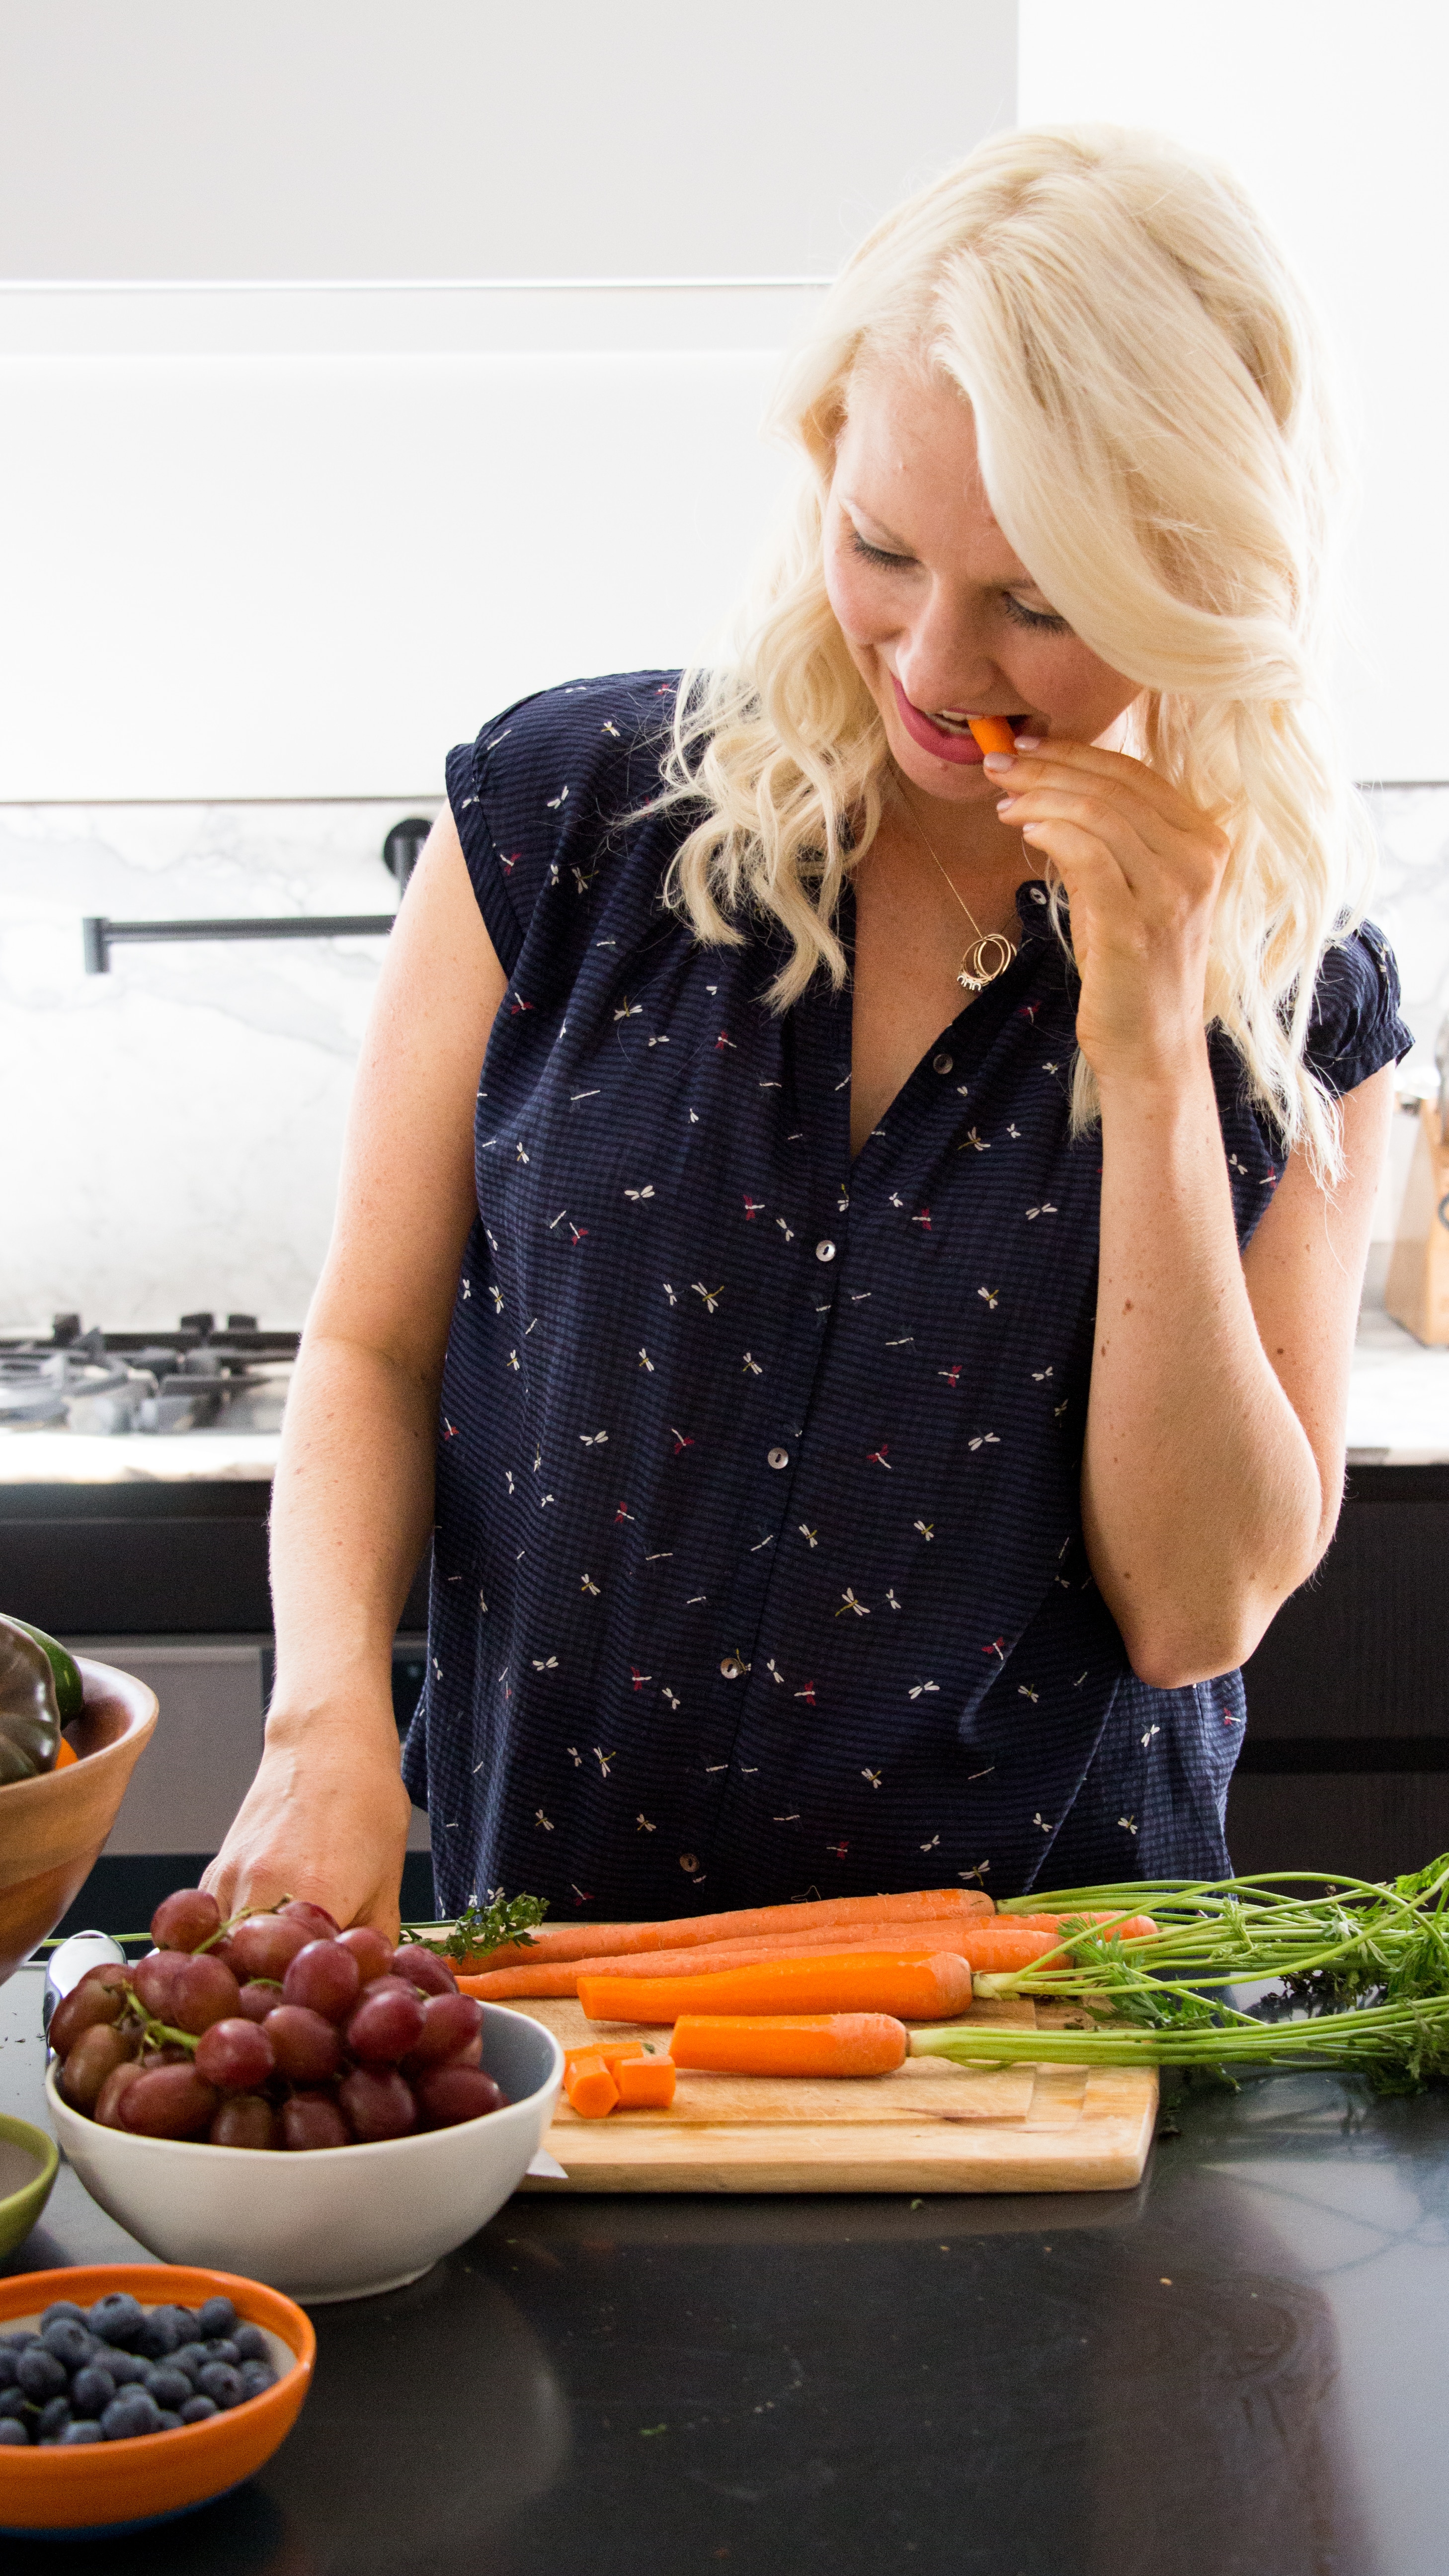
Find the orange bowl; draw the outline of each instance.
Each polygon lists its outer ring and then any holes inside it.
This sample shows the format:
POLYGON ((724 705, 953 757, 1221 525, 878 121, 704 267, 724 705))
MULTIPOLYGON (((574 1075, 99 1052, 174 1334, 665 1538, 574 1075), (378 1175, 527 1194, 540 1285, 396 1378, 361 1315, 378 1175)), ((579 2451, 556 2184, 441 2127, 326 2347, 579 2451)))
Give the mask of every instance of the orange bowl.
POLYGON ((82 1713, 65 1731, 76 1759, 37 1777, 0 1786, 0 1983, 51 1932, 78 1893, 108 1837, 135 1765, 155 1728, 159 1708, 154 1693, 136 1677, 85 1658, 78 1659, 86 1696, 82 1713))
POLYGON ((316 2338, 306 2313, 285 2296, 253 2280, 210 2269, 142 2264, 66 2268, 0 2278, 0 2329, 30 2318, 62 2298, 86 2307, 110 2293, 129 2292, 146 2307, 169 2303, 196 2307, 213 2295, 231 2298, 239 2317, 279 2339, 294 2358, 271 2389, 203 2422, 143 2437, 74 2446, 0 2450, 0 2536, 99 2535, 169 2520, 200 2506, 245 2481, 273 2455, 290 2430, 310 2388, 316 2338))

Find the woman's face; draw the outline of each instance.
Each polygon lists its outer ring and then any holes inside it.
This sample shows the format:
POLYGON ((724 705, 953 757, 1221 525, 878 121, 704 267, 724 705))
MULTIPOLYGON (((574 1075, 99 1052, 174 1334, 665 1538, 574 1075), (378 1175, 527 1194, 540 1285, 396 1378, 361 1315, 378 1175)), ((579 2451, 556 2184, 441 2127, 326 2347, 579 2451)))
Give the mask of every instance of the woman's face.
POLYGON ((825 576, 828 595, 854 660, 881 711, 893 760, 905 777, 928 795, 958 805, 990 804, 999 791, 964 723, 967 715, 995 714, 1015 720, 1015 730, 1094 743, 1106 735, 1140 692, 1090 651, 1054 612, 996 525, 979 477, 971 408, 955 390, 904 370, 862 369, 852 385, 850 413, 840 436, 825 524, 825 576))

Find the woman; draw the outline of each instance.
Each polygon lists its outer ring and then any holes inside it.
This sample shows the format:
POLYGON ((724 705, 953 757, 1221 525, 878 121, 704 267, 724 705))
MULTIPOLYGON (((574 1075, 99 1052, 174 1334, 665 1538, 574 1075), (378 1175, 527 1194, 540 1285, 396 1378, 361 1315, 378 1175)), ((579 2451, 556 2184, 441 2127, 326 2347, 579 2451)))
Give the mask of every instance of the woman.
POLYGON ((1148 138, 1107 132, 1012 134, 881 224, 833 291, 781 401, 812 469, 752 632, 729 670, 587 681, 520 703, 448 762, 449 798, 394 931, 356 1092, 335 1236, 298 1362, 273 1515, 278 1674, 263 1764, 209 1880, 228 1903, 301 1891, 348 1919, 394 1925, 407 1814, 390 1697, 390 1638, 432 1522, 429 1680, 404 1772, 429 1809, 440 1906, 496 1881, 609 1917, 972 1879, 993 1891, 1226 1867, 1222 1811, 1245 1712, 1237 1667, 1328 1544, 1340 1502, 1348 1358, 1402 1028, 1392 959, 1355 913, 1366 838, 1321 701, 1322 565, 1334 483, 1314 341, 1291 282, 1233 183, 1148 138), (982 759, 966 722, 1006 718, 1015 749, 982 759))

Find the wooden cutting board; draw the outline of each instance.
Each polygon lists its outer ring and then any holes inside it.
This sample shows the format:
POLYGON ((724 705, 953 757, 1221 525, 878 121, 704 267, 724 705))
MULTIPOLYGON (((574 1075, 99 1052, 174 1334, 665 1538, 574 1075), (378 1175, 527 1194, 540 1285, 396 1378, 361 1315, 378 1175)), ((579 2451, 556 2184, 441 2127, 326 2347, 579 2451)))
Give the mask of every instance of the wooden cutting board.
MULTIPOLYGON (((1022 2066, 976 2071, 921 2057, 890 2076, 852 2080, 762 2078, 682 2071, 670 2109, 617 2111, 601 2121, 582 2120, 562 2101, 544 2143, 567 2179, 530 2177, 521 2188, 546 2192, 925 2192, 1104 2191, 1130 2188, 1141 2178, 1153 2132, 1158 2092, 1155 2070, 1022 2066)), ((588 2022, 575 1999, 518 2001, 514 2006, 552 2029, 566 2048, 601 2039, 645 2037, 664 2047, 669 2034, 588 2022)), ((974 2005, 966 2020, 1035 2028, 1038 2008, 1021 2001, 974 2005)))

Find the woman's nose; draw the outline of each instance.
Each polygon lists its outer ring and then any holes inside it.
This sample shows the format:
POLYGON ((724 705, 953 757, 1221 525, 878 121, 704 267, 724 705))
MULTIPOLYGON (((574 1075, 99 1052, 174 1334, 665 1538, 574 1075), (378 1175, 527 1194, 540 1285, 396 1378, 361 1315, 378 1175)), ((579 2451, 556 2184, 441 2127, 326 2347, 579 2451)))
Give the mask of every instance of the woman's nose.
POLYGON ((937 595, 921 605, 898 652, 897 666, 901 684, 914 704, 927 710, 969 707, 990 695, 998 680, 997 668, 970 608, 937 595))

